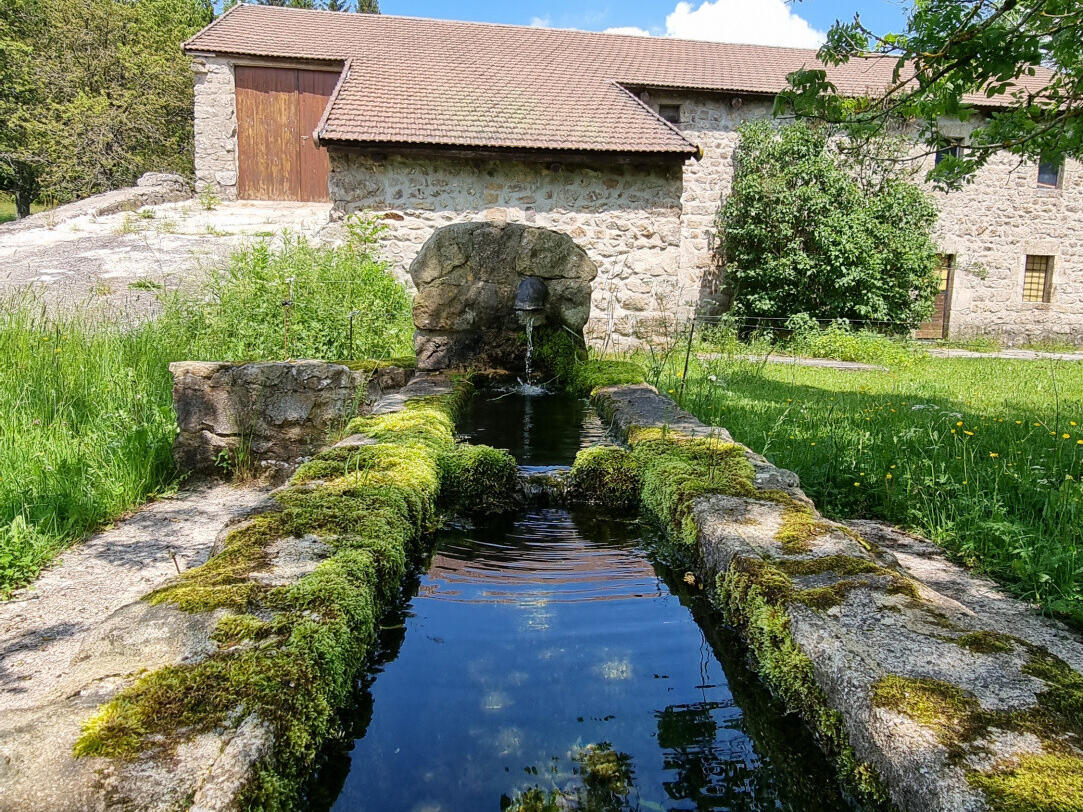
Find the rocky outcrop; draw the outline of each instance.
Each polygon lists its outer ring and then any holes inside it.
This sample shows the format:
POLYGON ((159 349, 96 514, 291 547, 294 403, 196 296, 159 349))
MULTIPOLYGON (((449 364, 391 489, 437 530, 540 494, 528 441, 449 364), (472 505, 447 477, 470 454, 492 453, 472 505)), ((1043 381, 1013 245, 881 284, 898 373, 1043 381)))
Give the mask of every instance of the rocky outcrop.
POLYGON ((644 503, 653 488, 656 504, 673 505, 683 490, 689 500, 663 521, 678 520, 675 538, 691 545, 702 582, 747 642, 756 667, 770 687, 807 722, 837 764, 845 784, 869 806, 928 812, 1083 808, 1083 649, 1079 635, 1000 592, 994 585, 946 561, 930 543, 869 522, 847 526, 824 520, 799 488, 796 477, 730 440, 723 430, 707 428, 646 385, 601 388, 593 395, 599 409, 630 440, 632 458, 639 442, 672 444, 675 462, 643 477, 644 503), (736 450, 752 465, 748 477, 709 477, 708 464, 720 465, 736 450), (696 460, 705 468, 698 476, 680 461, 696 460))
POLYGON ((515 369, 522 365, 524 324, 527 317, 533 324, 567 328, 580 336, 590 315, 591 283, 597 274, 596 266, 569 236, 547 229, 520 225, 474 222, 449 225, 436 231, 420 250, 409 271, 417 292, 414 302, 415 344, 419 369, 439 369, 469 365, 515 369), (532 294, 529 302, 517 297, 523 290, 532 294))
POLYGON ((355 414, 359 402, 371 402, 385 392, 403 387, 413 372, 399 367, 352 368, 345 365, 317 361, 238 363, 221 362, 177 362, 169 365, 174 377, 174 399, 179 431, 174 443, 174 455, 180 470, 213 472, 246 465, 267 467, 295 461, 320 447, 330 429, 355 414))
POLYGON ((191 183, 178 174, 151 172, 141 176, 133 187, 127 187, 98 194, 5 224, 0 224, 0 235, 42 227, 53 227, 76 217, 89 216, 100 217, 124 211, 134 211, 146 206, 151 206, 192 198, 193 190, 191 183))

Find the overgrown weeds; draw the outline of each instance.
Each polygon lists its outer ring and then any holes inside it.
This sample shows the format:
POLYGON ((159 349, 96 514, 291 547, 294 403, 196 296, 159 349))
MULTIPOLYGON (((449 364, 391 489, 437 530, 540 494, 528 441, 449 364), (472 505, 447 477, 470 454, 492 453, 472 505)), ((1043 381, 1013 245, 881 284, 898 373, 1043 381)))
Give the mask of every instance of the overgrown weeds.
MULTIPOLYGON (((225 267, 214 272, 199 296, 186 299, 179 293, 165 296, 163 315, 145 324, 120 324, 105 320, 90 309, 56 314, 34 293, 21 293, 0 303, 0 479, 0 598, 32 579, 65 545, 176 484, 178 478, 170 452, 176 425, 168 363, 177 360, 281 360, 287 347, 291 356, 341 360, 360 357, 377 358, 411 354, 410 298, 371 253, 375 229, 357 220, 349 245, 325 249, 288 236, 279 248, 267 240, 238 250, 225 267), (292 280, 292 304, 283 307, 292 280)), ((223 463, 241 471, 251 467, 243 449, 223 463)))

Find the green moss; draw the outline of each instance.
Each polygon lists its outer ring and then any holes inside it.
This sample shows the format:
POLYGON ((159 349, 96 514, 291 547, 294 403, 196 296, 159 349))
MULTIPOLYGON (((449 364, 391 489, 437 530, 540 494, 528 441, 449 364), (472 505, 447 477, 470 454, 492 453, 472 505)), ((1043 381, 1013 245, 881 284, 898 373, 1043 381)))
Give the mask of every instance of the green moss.
POLYGON ((220 620, 213 634, 220 649, 201 662, 163 668, 144 676, 104 706, 86 723, 74 754, 126 758, 151 747, 167 750, 196 733, 236 724, 253 713, 273 730, 274 753, 257 768, 245 792, 246 804, 261 808, 288 808, 319 747, 332 728, 373 643, 379 613, 397 598, 410 548, 435 521, 441 457, 455 451, 451 417, 470 387, 460 384, 453 395, 410 402, 403 412, 354 420, 350 429, 372 435, 377 445, 326 451, 300 470, 290 486, 275 494, 281 510, 258 517, 230 533, 220 554, 147 597, 154 602, 170 601, 193 613, 227 606, 237 612, 220 620), (267 547, 278 538, 318 535, 332 550, 329 558, 289 587, 269 588, 252 581, 250 575, 269 564, 267 547))
MULTIPOLYGON (((1037 695, 1037 705, 1015 710, 987 710, 982 708, 977 699, 959 687, 940 680, 892 675, 879 680, 874 689, 873 703, 900 712, 933 730, 953 761, 959 761, 993 729, 1030 733, 1041 741, 1045 753, 982 771, 967 769, 968 781, 985 792, 990 808, 1016 810, 1079 809, 1083 760, 1078 748, 1083 739, 1083 676, 1048 651, 1012 638, 995 640, 1000 646, 1006 643, 1024 645, 1031 651, 1023 671, 1044 681, 1048 687, 1037 695), (1071 799, 1066 806, 1060 806, 1064 799, 1071 799)), ((978 638, 983 649, 989 642, 978 638)))
POLYGON ((503 798, 500 807, 505 812, 566 812, 568 807, 563 794, 558 789, 552 789, 547 791, 535 786, 522 791, 512 798, 503 798))
POLYGON ((955 642, 960 646, 968 649, 976 653, 988 654, 999 653, 1008 653, 1014 650, 1013 639, 1010 635, 989 631, 979 631, 962 635, 955 642))
POLYGON ((818 575, 830 572, 842 577, 870 573, 875 574, 894 573, 872 561, 855 556, 839 554, 803 559, 788 559, 777 562, 778 567, 791 576, 809 576, 818 575))
POLYGON ((440 468, 442 485, 441 498, 445 504, 469 513, 492 514, 506 512, 515 507, 518 484, 518 471, 516 461, 508 452, 485 445, 460 444, 451 451, 441 455, 440 468))
POLYGON ((910 717, 915 721, 934 730, 943 743, 950 744, 972 735, 975 715, 980 712, 980 706, 976 698, 950 683, 930 678, 913 678, 896 675, 887 675, 874 684, 872 698, 874 705, 886 708, 910 717))
POLYGON ((638 506, 641 483, 639 472, 633 461, 631 453, 626 449, 614 446, 595 446, 579 451, 572 466, 570 488, 577 501, 600 505, 610 510, 632 510, 638 506))
POLYGON ((575 755, 575 759, 578 764, 585 791, 581 808, 591 810, 624 809, 623 802, 632 788, 632 761, 628 754, 614 750, 607 741, 582 747, 575 755))
POLYGON ((879 565, 872 561, 854 556, 837 554, 805 559, 786 559, 776 562, 776 566, 786 575, 795 577, 821 575, 829 572, 839 576, 841 580, 822 586, 803 589, 795 589, 790 597, 795 601, 816 609, 827 609, 842 603, 850 592, 858 588, 876 586, 866 580, 856 580, 852 576, 871 575, 888 579, 885 591, 889 594, 903 594, 915 602, 919 597, 913 581, 896 571, 879 565))
POLYGON ((781 525, 774 538, 781 544, 783 554, 794 555, 809 552, 811 548, 811 541, 817 537, 823 535, 832 529, 832 525, 815 517, 812 511, 803 505, 789 505, 783 508, 781 525))
POLYGON ((830 707, 815 678, 811 661, 795 643, 790 633, 790 619, 785 603, 791 598, 792 584, 788 576, 777 567, 759 559, 738 556, 725 573, 719 575, 716 584, 718 600, 728 620, 739 628, 748 644, 759 673, 790 710, 801 716, 812 728, 825 751, 834 761, 844 784, 870 809, 890 809, 890 802, 874 767, 858 760, 849 744, 841 715, 830 707))
POLYGON ((1076 739, 1076 746, 1083 746, 1083 676, 1057 656, 1038 646, 1028 645, 1028 659, 1022 669, 1024 673, 1042 680, 1048 687, 1037 696, 1038 707, 1029 720, 1031 730, 1041 737, 1053 738, 1059 735, 1070 735, 1076 739))
POLYGON ((984 793, 991 809, 1001 812, 1077 812, 1083 808, 1083 760, 1058 754, 1029 755, 1014 763, 998 766, 991 772, 970 771, 967 775, 969 783, 984 793))
POLYGON ((211 639, 217 642, 224 648, 229 648, 237 645, 245 641, 259 641, 271 634, 273 627, 271 623, 249 614, 231 614, 220 619, 211 635, 211 639))
POLYGON ((148 594, 144 599, 153 604, 170 602, 185 612, 202 612, 224 607, 243 613, 257 604, 264 589, 247 577, 265 565, 267 546, 285 534, 282 514, 272 513, 256 517, 231 532, 227 537, 222 551, 201 566, 184 572, 170 584, 148 594))
POLYGON ((696 498, 713 493, 744 496, 755 495, 754 471, 742 446, 712 438, 689 437, 661 429, 635 429, 628 434, 632 462, 641 478, 641 504, 670 530, 674 537, 690 545, 695 543, 696 531, 691 513, 696 498))
POLYGON ((645 371, 642 366, 634 362, 614 360, 589 360, 575 366, 566 384, 566 388, 573 393, 583 397, 591 395, 596 389, 607 386, 644 383, 645 379, 645 371))

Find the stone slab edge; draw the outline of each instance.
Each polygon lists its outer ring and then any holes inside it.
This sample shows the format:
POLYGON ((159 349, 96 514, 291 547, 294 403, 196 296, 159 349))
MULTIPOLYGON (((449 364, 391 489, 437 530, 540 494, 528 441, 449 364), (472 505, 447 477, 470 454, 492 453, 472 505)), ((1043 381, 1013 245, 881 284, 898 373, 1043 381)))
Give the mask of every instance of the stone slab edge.
MULTIPOLYGON (((977 698, 985 710, 1031 709, 1046 684, 1021 670, 1027 658, 1022 644, 1005 653, 977 653, 956 642, 970 632, 1004 632, 1054 654, 1078 672, 1083 672, 1083 638, 1063 625, 1038 615, 1024 604, 1003 594, 990 582, 945 561, 932 543, 874 523, 858 523, 857 531, 812 514, 824 529, 804 552, 788 555, 776 539, 784 508, 776 501, 714 495, 697 499, 693 512, 697 530, 696 563, 702 583, 714 586, 741 558, 772 562, 836 555, 865 559, 914 583, 917 599, 891 593, 881 582, 888 579, 871 577, 836 606, 821 610, 796 602, 788 604, 789 631, 797 647, 811 661, 814 677, 831 708, 840 714, 855 758, 872 766, 897 809, 927 812, 976 812, 992 809, 982 792, 967 780, 967 772, 1008 768, 1021 758, 1043 752, 1041 742, 1033 735, 992 729, 958 761, 930 728, 872 701, 877 681, 890 675, 952 683, 977 698)), ((622 437, 633 427, 663 427, 684 435, 732 440, 726 429, 706 426, 646 384, 600 388, 591 395, 597 410, 622 437)), ((759 490, 774 488, 811 507, 794 473, 780 469, 746 448, 759 490)), ((821 575, 794 579, 795 587, 812 588, 842 581, 821 575)))
MULTIPOLYGON (((131 759, 68 756, 46 775, 48 786, 32 787, 17 765, 0 761, 0 810, 103 810, 114 809, 209 812, 236 808, 238 799, 262 764, 273 756, 275 744, 270 726, 253 714, 228 725, 192 737, 165 754, 152 748, 131 759)), ((216 645, 209 636, 226 610, 189 614, 169 604, 151 604, 139 599, 116 610, 80 651, 77 666, 87 677, 51 702, 23 713, 11 723, 30 734, 63 739, 70 748, 80 734, 82 724, 141 675, 171 665, 196 663, 214 653, 216 645)), ((279 586, 288 586, 313 571, 329 551, 313 537, 280 539, 273 547, 268 568, 252 576, 279 586)), ((409 399, 451 393, 455 382, 441 376, 423 375, 414 378, 400 390, 378 398, 373 412, 384 414, 403 409, 409 399)), ((272 495, 260 508, 245 515, 241 523, 276 508, 272 495)), ((241 525, 234 520, 220 531, 216 552, 226 535, 241 525)))

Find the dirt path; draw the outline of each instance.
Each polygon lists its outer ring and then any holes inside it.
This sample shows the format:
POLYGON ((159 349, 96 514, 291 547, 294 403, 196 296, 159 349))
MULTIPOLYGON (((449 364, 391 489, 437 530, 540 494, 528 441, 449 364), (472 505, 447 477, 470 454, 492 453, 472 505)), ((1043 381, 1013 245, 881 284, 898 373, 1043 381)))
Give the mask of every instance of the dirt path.
POLYGON ((934 357, 953 358, 993 358, 1030 361, 1039 360, 1083 361, 1083 351, 1077 352, 1048 352, 1029 350, 1003 350, 992 352, 980 352, 969 350, 949 348, 934 348, 927 349, 928 353, 934 357))
POLYGON ((113 612, 134 601, 178 572, 206 561, 218 532, 232 519, 244 514, 266 498, 266 490, 219 484, 204 484, 185 491, 177 497, 156 501, 111 529, 98 534, 65 553, 51 569, 8 602, 0 604, 0 712, 34 707, 54 696, 72 674, 72 663, 84 642, 113 612))

